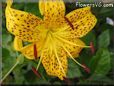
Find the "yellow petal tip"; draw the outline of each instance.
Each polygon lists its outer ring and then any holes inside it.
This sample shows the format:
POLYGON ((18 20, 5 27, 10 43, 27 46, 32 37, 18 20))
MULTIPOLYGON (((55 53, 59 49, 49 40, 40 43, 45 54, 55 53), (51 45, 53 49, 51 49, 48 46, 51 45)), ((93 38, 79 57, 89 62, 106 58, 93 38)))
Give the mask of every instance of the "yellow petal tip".
POLYGON ((7 5, 7 6, 11 6, 13 2, 13 0, 8 0, 6 1, 7 5))

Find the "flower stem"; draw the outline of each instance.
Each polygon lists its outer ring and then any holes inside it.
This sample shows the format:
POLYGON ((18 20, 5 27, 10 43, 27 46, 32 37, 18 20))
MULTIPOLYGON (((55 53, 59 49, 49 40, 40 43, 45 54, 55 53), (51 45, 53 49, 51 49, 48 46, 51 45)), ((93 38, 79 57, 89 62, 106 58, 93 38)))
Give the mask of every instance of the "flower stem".
POLYGON ((18 64, 20 62, 17 60, 13 67, 9 70, 1 80, 0 82, 1 84, 12 71, 18 64))

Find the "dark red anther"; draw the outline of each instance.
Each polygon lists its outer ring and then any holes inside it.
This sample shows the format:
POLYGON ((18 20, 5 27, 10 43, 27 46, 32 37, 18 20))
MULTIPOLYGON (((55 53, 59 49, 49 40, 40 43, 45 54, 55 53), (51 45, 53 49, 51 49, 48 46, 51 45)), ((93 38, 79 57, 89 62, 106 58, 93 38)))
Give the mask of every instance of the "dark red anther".
POLYGON ((38 72, 33 66, 32 69, 32 70, 37 77, 40 78, 41 78, 41 76, 38 72))
POLYGON ((84 69, 87 73, 90 73, 90 69, 84 64, 82 65, 84 69))
POLYGON ((65 19, 73 30, 74 30, 74 28, 72 24, 67 17, 64 17, 65 19))
POLYGON ((95 52, 95 50, 93 42, 90 42, 90 46, 92 54, 96 53, 95 52))
POLYGON ((37 48, 35 43, 34 45, 34 56, 36 60, 37 58, 37 48))

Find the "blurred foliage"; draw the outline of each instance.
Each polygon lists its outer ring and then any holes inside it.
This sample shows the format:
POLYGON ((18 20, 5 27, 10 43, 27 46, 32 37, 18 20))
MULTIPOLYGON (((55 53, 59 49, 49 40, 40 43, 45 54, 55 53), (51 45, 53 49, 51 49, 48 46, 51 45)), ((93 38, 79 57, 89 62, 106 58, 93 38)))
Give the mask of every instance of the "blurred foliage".
MULTIPOLYGON (((67 76, 68 80, 62 81, 55 77, 51 77, 47 75, 42 65, 40 65, 39 72, 42 76, 41 78, 36 77, 32 71, 32 69, 31 71, 32 66, 36 67, 37 63, 36 61, 31 61, 25 58, 22 57, 24 56, 20 56, 20 63, 5 80, 3 83, 4 84, 24 84, 28 85, 32 84, 36 85, 35 84, 57 85, 61 85, 68 84, 66 85, 79 84, 77 85, 82 84, 114 84, 114 77, 113 73, 114 61, 114 34, 113 36, 114 28, 106 23, 106 17, 109 17, 113 19, 113 10, 114 8, 106 8, 100 7, 96 8, 92 8, 92 11, 96 16, 98 20, 97 24, 91 32, 90 32, 84 37, 82 39, 88 46, 90 42, 93 42, 96 52, 93 54, 89 53, 91 52, 90 49, 83 49, 83 50, 80 54, 80 55, 77 59, 80 63, 84 63, 85 64, 90 68, 91 72, 90 74, 87 73, 74 62, 70 59, 68 59, 68 72, 67 76)), ((19 54, 13 48, 13 35, 12 35, 6 30, 5 15, 5 13, 4 15, 6 5, 4 2, 2 5, 3 10, 1 11, 3 12, 2 17, 2 70, 3 76, 7 73, 10 68, 15 64, 16 60, 16 58, 19 54)), ((40 13, 38 8, 37 3, 24 3, 18 4, 20 3, 14 3, 13 6, 16 10, 17 9, 29 12, 34 14, 37 16, 42 17, 40 13)), ((66 13, 67 13, 75 9, 75 4, 71 3, 66 3, 66 13)))

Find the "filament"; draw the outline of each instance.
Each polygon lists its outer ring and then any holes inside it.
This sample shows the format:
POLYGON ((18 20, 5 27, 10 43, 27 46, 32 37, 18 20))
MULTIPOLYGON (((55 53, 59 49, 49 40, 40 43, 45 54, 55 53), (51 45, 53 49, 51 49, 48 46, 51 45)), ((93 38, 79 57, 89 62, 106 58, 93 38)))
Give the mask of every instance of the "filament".
POLYGON ((65 51, 66 51, 73 61, 79 65, 79 66, 83 67, 82 63, 81 65, 77 60, 75 60, 68 50, 63 46, 65 45, 62 46, 65 51))
POLYGON ((76 44, 67 40, 65 40, 65 39, 58 36, 55 37, 66 43, 72 45, 80 47, 90 48, 92 46, 85 46, 76 44))
POLYGON ((42 53, 40 58, 40 59, 36 68, 37 71, 41 63, 43 57, 42 56, 43 56, 42 53))
POLYGON ((60 67, 61 67, 62 71, 64 74, 65 75, 66 75, 61 63, 58 56, 55 44, 53 43, 52 36, 54 40, 54 38, 52 34, 50 34, 51 37, 50 38, 52 42, 52 44, 54 48, 53 47, 55 55, 60 67))

